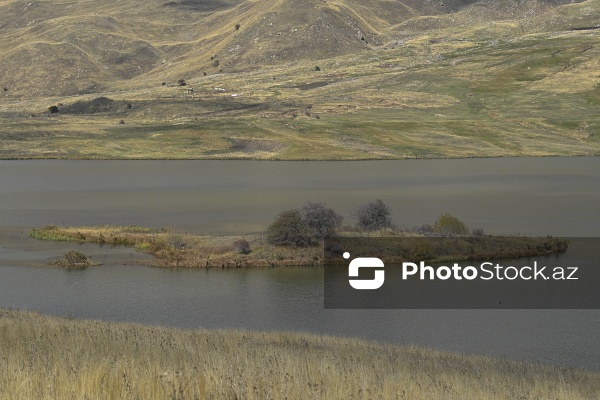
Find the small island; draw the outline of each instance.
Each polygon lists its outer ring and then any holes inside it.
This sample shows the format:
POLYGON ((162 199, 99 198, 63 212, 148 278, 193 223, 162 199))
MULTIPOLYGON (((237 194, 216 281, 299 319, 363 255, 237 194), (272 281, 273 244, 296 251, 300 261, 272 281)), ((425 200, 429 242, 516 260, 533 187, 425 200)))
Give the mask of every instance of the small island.
MULTIPOLYGON (((398 228, 391 219, 387 205, 380 200, 361 205, 353 214, 357 222, 353 225, 342 225, 343 217, 322 203, 308 202, 299 210, 294 209, 281 212, 265 232, 225 236, 195 234, 178 232, 171 229, 130 226, 84 226, 76 227, 51 225, 30 230, 29 237, 45 240, 67 241, 115 246, 130 246, 141 252, 153 255, 153 260, 136 260, 132 262, 157 267, 180 268, 224 268, 298 266, 320 266, 324 264, 324 241, 337 237, 368 238, 397 238, 400 244, 394 248, 400 251, 380 254, 386 262, 400 263, 417 252, 421 259, 433 262, 527 257, 565 252, 568 246, 565 240, 550 237, 544 238, 516 236, 485 236, 482 228, 470 229, 459 219, 447 213, 441 215, 433 225, 426 224, 409 230, 398 228), (432 246, 430 238, 446 238, 445 242, 432 246)), ((62 260, 51 264, 73 268, 79 265, 62 260)), ((346 261, 340 257, 340 262, 346 261)))

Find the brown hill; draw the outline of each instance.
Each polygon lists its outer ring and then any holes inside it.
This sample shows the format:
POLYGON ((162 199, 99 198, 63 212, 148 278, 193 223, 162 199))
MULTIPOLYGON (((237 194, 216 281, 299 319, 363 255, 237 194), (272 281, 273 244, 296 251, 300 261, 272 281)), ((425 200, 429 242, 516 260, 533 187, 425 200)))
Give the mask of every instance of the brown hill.
POLYGON ((599 152, 600 122, 594 108, 600 101, 597 79, 600 0, 575 1, 565 0, 195 0, 131 2, 0 0, 0 157, 113 157, 242 158, 395 158, 410 157, 590 154, 599 152), (56 105, 58 112, 48 114, 50 105, 56 105), (165 141, 170 134, 176 137, 170 145, 165 141), (114 123, 127 126, 115 131, 114 123), (450 115, 453 121, 438 122, 450 115))
POLYGON ((422 33, 435 27, 471 23, 482 23, 489 20, 527 18, 541 14, 567 1, 534 0, 522 1, 481 0, 408 1, 371 0, 367 2, 355 0, 270 0, 264 1, 214 0, 167 2, 152 0, 142 3, 126 2, 67 1, 58 3, 47 1, 27 2, 6 0, 0 2, 0 55, 0 82, 10 87, 13 94, 28 97, 98 92, 111 88, 116 81, 154 78, 171 81, 180 75, 195 76, 222 71, 238 71, 281 63, 323 59, 368 50, 387 42, 393 37, 394 27, 410 27, 411 34, 422 33))

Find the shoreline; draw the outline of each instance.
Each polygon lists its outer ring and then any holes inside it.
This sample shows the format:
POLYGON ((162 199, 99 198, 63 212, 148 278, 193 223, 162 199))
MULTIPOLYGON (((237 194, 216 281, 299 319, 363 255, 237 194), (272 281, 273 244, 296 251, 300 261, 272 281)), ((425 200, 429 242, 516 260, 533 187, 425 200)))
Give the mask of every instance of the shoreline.
POLYGON ((170 157, 162 158, 111 158, 89 157, 14 157, 0 158, 0 161, 43 161, 47 160, 66 161, 248 161, 271 162, 357 162, 380 161, 429 160, 465 160, 474 159, 478 160, 493 159, 552 158, 561 158, 600 157, 600 151, 599 153, 579 154, 567 154, 525 155, 472 156, 454 157, 450 156, 430 157, 424 157, 416 156, 412 157, 390 158, 334 158, 330 159, 294 158, 266 158, 244 157, 218 158, 174 158, 170 157))

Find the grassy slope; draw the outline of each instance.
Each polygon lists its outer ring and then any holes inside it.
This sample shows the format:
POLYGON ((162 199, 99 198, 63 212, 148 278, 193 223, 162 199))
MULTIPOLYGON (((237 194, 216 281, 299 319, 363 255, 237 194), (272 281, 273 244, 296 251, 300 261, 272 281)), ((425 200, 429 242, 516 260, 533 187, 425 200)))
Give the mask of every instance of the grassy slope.
POLYGON ((308 398, 331 399, 518 399, 587 399, 600 397, 599 374, 568 368, 528 364, 475 356, 464 356, 444 352, 304 334, 192 330, 178 330, 159 327, 54 318, 27 312, 0 310, 0 338, 2 362, 0 366, 0 399, 146 398, 179 399, 303 399, 308 398))
POLYGON ((23 11, 21 2, 0 1, 2 14, 16 16, 0 22, 0 85, 8 89, 0 92, 0 158, 180 158, 342 159, 600 154, 600 91, 598 70, 600 30, 570 30, 579 27, 593 27, 600 9, 600 0, 549 8, 534 0, 519 8, 477 4, 449 14, 421 2, 405 2, 405 7, 389 7, 390 2, 373 1, 367 12, 360 2, 345 0, 329 2, 308 1, 301 8, 291 0, 216 2, 208 10, 150 2, 141 12, 124 2, 103 6, 90 2, 65 3, 63 8, 41 1, 23 11), (98 108, 93 100, 104 95, 114 101, 110 107, 98 108), (178 79, 186 79, 193 92, 174 85, 178 79), (61 103, 59 114, 49 115, 47 106, 61 103))

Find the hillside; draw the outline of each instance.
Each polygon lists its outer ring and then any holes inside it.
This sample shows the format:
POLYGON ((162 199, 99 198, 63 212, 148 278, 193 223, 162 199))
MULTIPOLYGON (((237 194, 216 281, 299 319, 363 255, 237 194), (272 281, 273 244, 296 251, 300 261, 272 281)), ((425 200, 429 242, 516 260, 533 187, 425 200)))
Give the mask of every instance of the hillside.
POLYGON ((368 0, 267 0, 147 1, 142 8, 135 2, 69 2, 0 0, 0 158, 247 158, 270 159, 339 159, 599 154, 600 57, 600 0, 575 1, 539 0, 368 0), (47 107, 55 105, 58 112, 50 113, 47 107))

